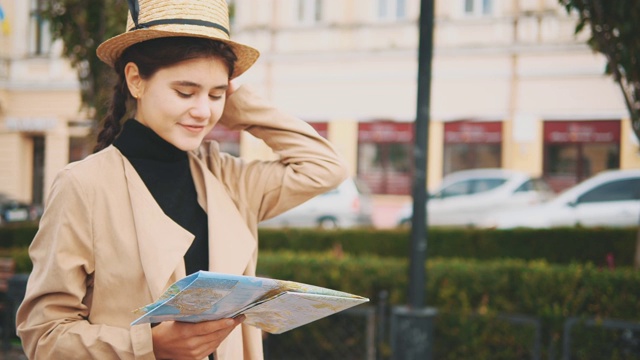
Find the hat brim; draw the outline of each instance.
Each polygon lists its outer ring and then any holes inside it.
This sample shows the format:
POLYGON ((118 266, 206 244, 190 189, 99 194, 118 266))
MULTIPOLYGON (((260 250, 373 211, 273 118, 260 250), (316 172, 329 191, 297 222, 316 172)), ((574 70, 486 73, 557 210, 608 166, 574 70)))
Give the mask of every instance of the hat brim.
POLYGON ((220 37, 212 36, 210 28, 208 31, 201 34, 194 32, 192 28, 187 31, 177 28, 174 30, 162 30, 143 28, 121 34, 111 38, 105 41, 97 48, 96 53, 101 60, 113 68, 116 61, 128 47, 141 42, 158 38, 173 37, 181 37, 185 36, 190 37, 204 38, 222 42, 229 45, 232 49, 237 58, 234 67, 234 72, 231 74, 230 79, 237 77, 250 68, 256 61, 260 55, 259 51, 249 46, 225 39, 222 33, 220 37))

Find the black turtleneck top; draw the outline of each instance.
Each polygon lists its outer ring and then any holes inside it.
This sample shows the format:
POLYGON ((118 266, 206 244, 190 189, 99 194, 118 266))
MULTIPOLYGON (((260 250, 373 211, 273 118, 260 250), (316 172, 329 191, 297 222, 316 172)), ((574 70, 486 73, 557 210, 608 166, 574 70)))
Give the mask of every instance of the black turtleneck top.
POLYGON ((186 268, 186 273, 190 274, 199 270, 208 270, 208 227, 207 214, 197 202, 197 194, 190 169, 188 154, 163 139, 152 130, 134 119, 125 122, 122 131, 113 144, 131 163, 156 201, 167 216, 196 237, 184 257, 186 268))

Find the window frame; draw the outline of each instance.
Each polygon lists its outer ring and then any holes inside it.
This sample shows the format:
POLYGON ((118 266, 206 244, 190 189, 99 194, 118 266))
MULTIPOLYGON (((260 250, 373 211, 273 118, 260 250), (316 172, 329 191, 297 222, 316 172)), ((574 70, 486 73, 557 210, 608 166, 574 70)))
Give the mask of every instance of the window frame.
POLYGON ((296 3, 296 8, 294 12, 294 22, 299 25, 306 26, 314 25, 323 22, 324 18, 324 9, 325 5, 323 0, 298 0, 296 3))
POLYGON ((461 12, 463 16, 471 18, 489 17, 494 15, 495 7, 495 2, 492 0, 462 0, 461 8, 461 12))
POLYGON ((47 19, 43 18, 41 14, 45 11, 46 1, 44 0, 31 0, 29 7, 29 21, 28 28, 29 34, 28 47, 29 55, 36 56, 45 56, 49 54, 51 50, 53 39, 51 34, 49 21, 47 19))
POLYGON ((394 21, 407 19, 407 0, 378 0, 376 3, 376 7, 375 12, 376 20, 381 21, 394 21))

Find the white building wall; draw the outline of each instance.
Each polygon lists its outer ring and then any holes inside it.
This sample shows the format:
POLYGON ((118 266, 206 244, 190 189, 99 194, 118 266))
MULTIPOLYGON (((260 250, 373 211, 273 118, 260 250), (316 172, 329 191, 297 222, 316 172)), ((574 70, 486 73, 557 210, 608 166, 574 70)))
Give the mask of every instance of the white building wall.
MULTIPOLYGON (((542 121, 552 119, 564 120, 620 119, 627 115, 620 91, 611 78, 604 74, 605 57, 591 51, 585 43, 587 32, 575 37, 576 16, 570 16, 556 0, 494 0, 492 16, 468 16, 463 13, 464 0, 437 0, 432 69, 431 98, 432 130, 439 130, 432 123, 463 119, 505 121, 504 152, 503 166, 540 174, 542 170, 542 121)), ((406 18, 393 21, 377 20, 377 1, 361 0, 323 0, 323 20, 315 24, 295 24, 298 0, 271 0, 265 1, 237 0, 237 17, 233 34, 237 40, 257 47, 262 53, 259 63, 239 81, 255 85, 278 105, 309 121, 367 121, 383 119, 413 122, 416 112, 419 0, 407 0, 406 18)), ((433 185, 439 181, 442 151, 430 146, 429 184, 433 185)), ((621 157, 638 157, 637 153, 621 157)))

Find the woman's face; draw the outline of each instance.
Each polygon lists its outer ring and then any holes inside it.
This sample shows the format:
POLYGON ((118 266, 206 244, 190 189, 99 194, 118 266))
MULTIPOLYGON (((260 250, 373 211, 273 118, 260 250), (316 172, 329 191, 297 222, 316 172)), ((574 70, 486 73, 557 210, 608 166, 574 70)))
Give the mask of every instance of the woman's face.
POLYGON ((128 64, 125 70, 130 90, 137 99, 137 106, 135 119, 151 129, 162 138, 176 147, 184 151, 194 150, 199 147, 205 135, 210 132, 222 115, 226 98, 226 91, 229 85, 229 75, 227 67, 223 61, 217 58, 198 58, 185 61, 158 71, 148 79, 143 79, 135 75, 137 68, 133 63, 128 64))

